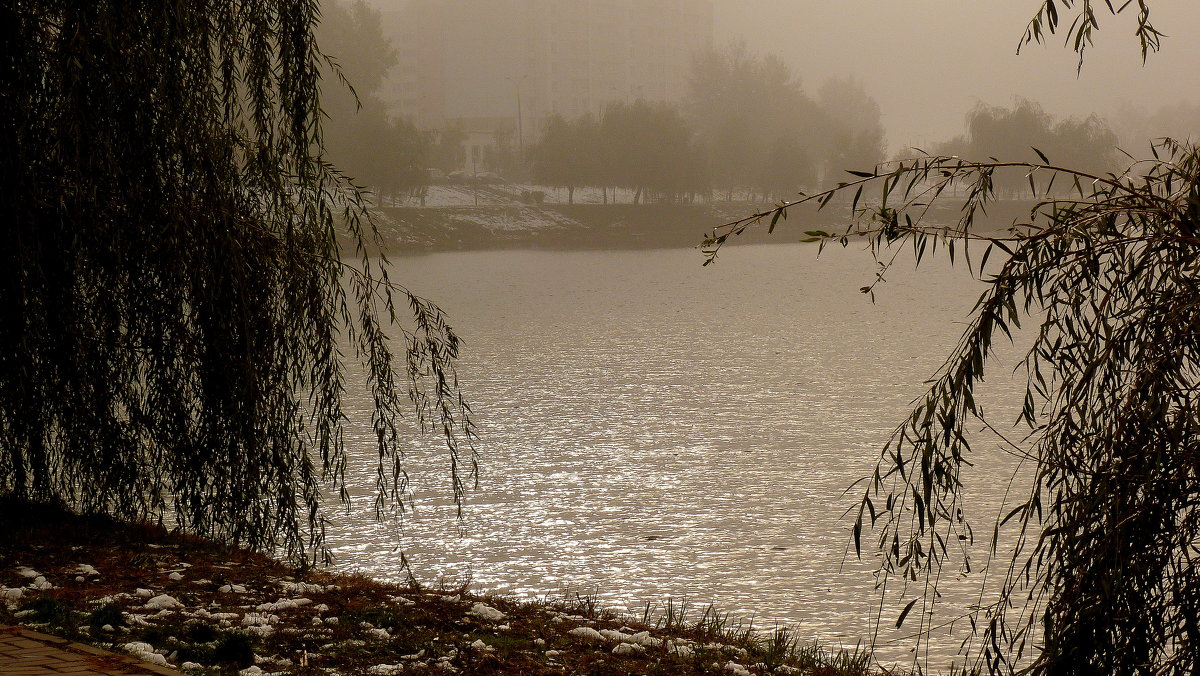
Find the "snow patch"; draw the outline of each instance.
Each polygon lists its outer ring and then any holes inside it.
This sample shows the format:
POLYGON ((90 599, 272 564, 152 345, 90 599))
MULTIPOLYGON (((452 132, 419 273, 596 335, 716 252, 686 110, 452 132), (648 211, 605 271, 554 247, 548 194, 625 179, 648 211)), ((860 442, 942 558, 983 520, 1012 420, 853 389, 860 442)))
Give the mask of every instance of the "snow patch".
POLYGON ((167 662, 164 656, 156 652, 150 644, 142 642, 132 642, 130 643, 122 644, 120 648, 144 661, 161 666, 167 666, 167 662))
POLYGON ((296 599, 280 599, 273 603, 268 603, 257 605, 256 610, 260 612, 264 612, 275 613, 304 606, 312 603, 311 599, 305 598, 298 598, 296 599))
POLYGON ((482 603, 476 602, 468 613, 479 617, 485 620, 494 622, 502 620, 506 617, 505 613, 482 603))
POLYGON ((605 637, 598 631, 589 627, 578 627, 568 631, 569 634, 589 639, 595 641, 602 641, 605 637))
MULTIPOLYGON (((169 609, 183 606, 183 604, 173 597, 166 594, 162 594, 153 597, 146 601, 144 608, 152 610, 169 609)), ((139 596, 141 591, 139 589, 139 596)))
POLYGON ((645 650, 642 646, 631 643, 619 643, 613 648, 612 653, 616 655, 630 655, 639 654, 645 650))

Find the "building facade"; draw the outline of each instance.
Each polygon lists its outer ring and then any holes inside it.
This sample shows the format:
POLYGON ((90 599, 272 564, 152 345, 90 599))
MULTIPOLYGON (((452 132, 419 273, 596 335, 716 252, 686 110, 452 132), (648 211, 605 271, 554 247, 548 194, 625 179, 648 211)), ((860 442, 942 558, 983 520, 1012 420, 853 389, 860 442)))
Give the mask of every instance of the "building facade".
POLYGON ((600 113, 607 104, 617 101, 681 102, 686 95, 694 55, 712 45, 713 17, 711 0, 412 0, 401 5, 383 9, 384 29, 397 47, 400 61, 386 87, 385 98, 394 111, 424 128, 441 129, 450 121, 467 118, 511 119, 521 144, 535 140, 547 117, 557 114, 567 117, 600 113))

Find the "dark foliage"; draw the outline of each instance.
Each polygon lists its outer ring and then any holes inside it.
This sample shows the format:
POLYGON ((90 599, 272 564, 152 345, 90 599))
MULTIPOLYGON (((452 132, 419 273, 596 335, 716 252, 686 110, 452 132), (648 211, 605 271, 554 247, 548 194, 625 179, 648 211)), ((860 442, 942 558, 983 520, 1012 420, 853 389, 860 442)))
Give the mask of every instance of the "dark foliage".
POLYGON ((0 7, 0 192, 7 209, 0 258, 0 493, 128 519, 167 519, 195 533, 281 553, 302 564, 322 550, 322 497, 343 487, 343 344, 359 356, 374 398, 381 499, 402 497, 404 478, 396 425, 404 409, 414 406, 418 422, 442 431, 449 447, 456 497, 462 490, 457 463, 473 432, 452 371, 459 342, 436 307, 388 281, 381 259, 369 257, 374 232, 359 196, 322 158, 319 99, 319 68, 322 57, 313 37, 319 14, 315 0, 143 3, 24 0, 0 7), (389 337, 384 328, 397 317, 392 293, 407 301, 414 321, 389 337), (337 230, 344 225, 360 262, 354 267, 342 263, 337 230))

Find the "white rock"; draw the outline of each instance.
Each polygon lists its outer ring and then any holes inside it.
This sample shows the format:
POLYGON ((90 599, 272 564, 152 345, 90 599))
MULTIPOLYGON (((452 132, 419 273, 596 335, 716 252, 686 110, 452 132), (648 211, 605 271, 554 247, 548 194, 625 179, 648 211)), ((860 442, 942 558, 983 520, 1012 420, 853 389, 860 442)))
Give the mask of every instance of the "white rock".
POLYGON ((135 592, 135 596, 142 598, 150 598, 154 596, 154 594, 150 589, 137 588, 135 592))
POLYGON ((544 653, 546 657, 551 658, 557 657, 562 654, 561 651, 555 650, 549 650, 544 653))
POLYGON ((480 651, 486 652, 495 650, 494 647, 487 644, 480 639, 478 639, 468 646, 475 650, 480 651))
POLYGON ((20 588, 9 588, 0 586, 0 598, 7 600, 17 600, 21 598, 24 592, 24 590, 20 588))
POLYGON ((252 666, 238 672, 240 676, 260 676, 264 673, 260 667, 256 666, 252 666))
POLYGON ((222 586, 217 590, 221 593, 234 593, 243 594, 247 592, 247 588, 241 585, 231 584, 227 584, 222 586))
POLYGON ((390 634, 386 629, 378 628, 371 628, 366 631, 366 635, 373 639, 386 641, 392 638, 390 634))
POLYGON ((752 676, 751 672, 741 665, 731 660, 724 665, 724 670, 731 672, 735 676, 752 676))
POLYGON ((178 572, 173 572, 168 575, 168 579, 175 581, 179 581, 183 580, 183 575, 178 572))
POLYGON ((73 579, 78 583, 82 583, 86 581, 86 578, 82 576, 77 576, 73 579))
POLYGON ((203 665, 195 662, 185 662, 180 665, 180 669, 187 670, 197 670, 203 668, 203 665))
POLYGON ((99 576, 99 571, 92 566, 88 564, 79 564, 77 567, 77 572, 82 575, 87 576, 99 576))
POLYGON ((146 601, 144 608, 153 610, 174 608, 183 606, 183 604, 173 597, 166 594, 162 594, 153 597, 146 601))
POLYGON ((42 590, 53 588, 53 585, 43 576, 37 576, 33 581, 32 586, 37 589, 42 590))
POLYGON ((22 576, 30 579, 39 577, 41 574, 34 569, 24 566, 19 566, 17 569, 18 574, 22 576))
POLYGON ((479 602, 475 602, 468 614, 474 615, 486 620, 496 622, 504 619, 507 616, 503 612, 479 602))
POLYGON ((380 664, 368 668, 367 674, 388 676, 402 673, 404 670, 404 666, 400 664, 380 664))
POLYGON ((600 641, 604 640, 604 636, 598 631, 589 627, 578 627, 569 631, 568 633, 574 635, 590 639, 596 641, 600 641))
POLYGON ((536 638, 538 639, 534 639, 533 644, 536 646, 540 647, 544 647, 546 644, 545 640, 541 638, 536 638))

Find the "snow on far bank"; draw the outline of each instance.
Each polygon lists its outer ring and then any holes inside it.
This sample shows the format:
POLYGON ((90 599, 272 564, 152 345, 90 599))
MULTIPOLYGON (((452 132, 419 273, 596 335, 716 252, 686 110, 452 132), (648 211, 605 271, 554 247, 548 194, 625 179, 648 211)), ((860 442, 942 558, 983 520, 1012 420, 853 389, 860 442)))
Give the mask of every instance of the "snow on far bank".
MULTIPOLYGON (((380 206, 415 207, 491 206, 516 206, 529 204, 521 199, 524 194, 542 192, 542 204, 568 204, 570 198, 568 189, 522 183, 499 183, 495 184, 438 184, 428 186, 425 197, 411 197, 383 200, 380 206)), ((604 204, 604 190, 600 188, 581 187, 574 190, 574 204, 604 204)), ((631 204, 635 191, 626 189, 608 189, 608 203, 631 204)))

